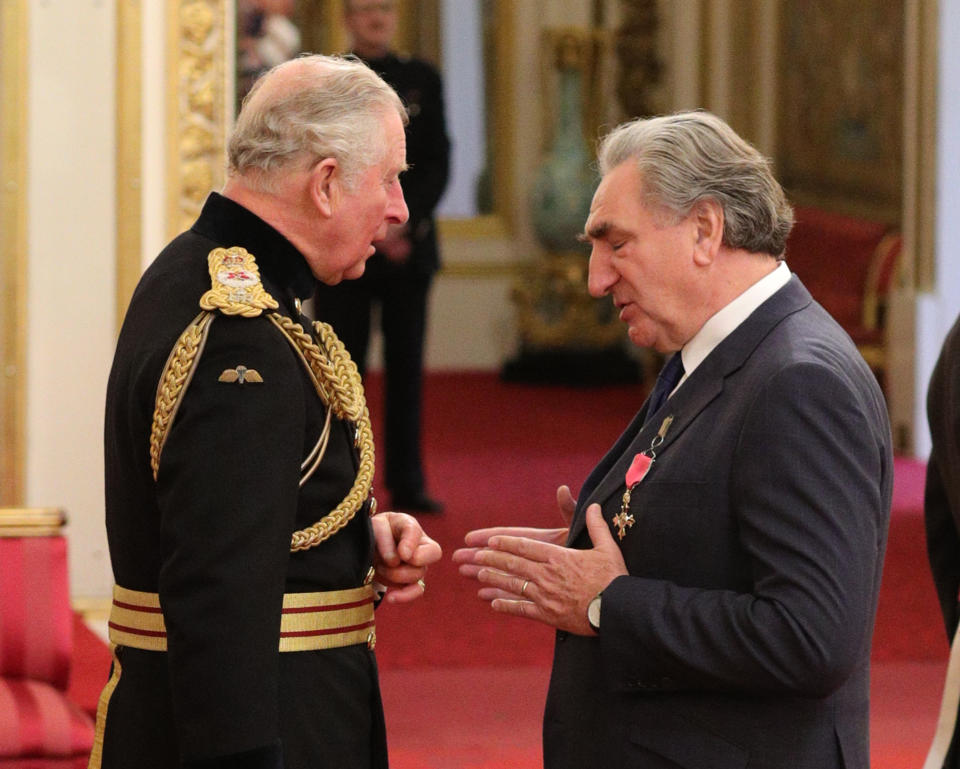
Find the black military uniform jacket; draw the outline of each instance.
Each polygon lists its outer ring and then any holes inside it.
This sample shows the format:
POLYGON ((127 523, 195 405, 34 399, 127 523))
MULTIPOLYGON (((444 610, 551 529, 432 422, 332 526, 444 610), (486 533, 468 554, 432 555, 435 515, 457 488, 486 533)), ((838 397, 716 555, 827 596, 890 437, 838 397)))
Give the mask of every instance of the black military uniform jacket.
MULTIPOLYGON (((400 96, 408 110, 409 120, 406 132, 408 170, 402 175, 401 182, 409 213, 407 226, 412 242, 412 248, 408 263, 411 269, 429 276, 438 270, 440 263, 433 213, 446 187, 449 175, 450 142, 446 132, 442 83, 438 73, 428 62, 405 56, 401 57, 391 53, 382 58, 365 60, 400 96)), ((386 258, 378 253, 367 262, 367 273, 374 278, 385 265, 386 258)))
POLYGON ((111 558, 117 584, 132 591, 159 593, 168 639, 167 653, 118 646, 119 680, 109 696, 102 757, 103 767, 279 767, 308 769, 386 766, 386 750, 375 658, 365 643, 331 650, 277 653, 283 594, 355 588, 362 585, 372 564, 373 541, 366 503, 340 532, 313 548, 291 553, 291 533, 310 525, 339 504, 353 483, 358 465, 352 424, 334 419, 325 458, 313 476, 300 488, 301 464, 322 432, 326 411, 300 359, 265 314, 250 319, 216 314, 163 448, 156 481, 152 476, 149 453, 152 416, 161 372, 179 336, 200 311, 198 300, 211 286, 206 255, 216 247, 242 246, 255 256, 264 288, 279 304, 277 312, 307 326, 294 305, 313 291, 313 278, 303 256, 274 229, 237 203, 212 193, 195 225, 168 245, 140 280, 123 324, 108 385, 105 428, 106 518, 111 558), (244 376, 220 376, 245 366, 244 376))

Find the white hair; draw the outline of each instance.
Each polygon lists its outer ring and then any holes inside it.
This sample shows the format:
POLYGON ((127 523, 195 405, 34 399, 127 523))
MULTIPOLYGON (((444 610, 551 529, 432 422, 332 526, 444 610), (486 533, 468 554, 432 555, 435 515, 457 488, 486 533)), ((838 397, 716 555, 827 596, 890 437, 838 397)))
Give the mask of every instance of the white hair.
POLYGON ((355 57, 305 55, 276 66, 260 77, 244 99, 236 125, 228 144, 229 174, 244 176, 254 187, 271 192, 279 173, 308 168, 325 158, 335 158, 343 168, 346 185, 352 186, 363 171, 382 161, 386 154, 383 125, 384 117, 394 110, 406 125, 407 113, 397 93, 371 69, 355 57))

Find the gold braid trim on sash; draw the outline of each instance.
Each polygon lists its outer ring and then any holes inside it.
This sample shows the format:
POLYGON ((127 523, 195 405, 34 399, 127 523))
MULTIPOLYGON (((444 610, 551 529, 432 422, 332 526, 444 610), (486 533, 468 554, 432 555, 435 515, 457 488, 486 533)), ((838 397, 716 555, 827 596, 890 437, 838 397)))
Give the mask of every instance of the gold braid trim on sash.
POLYGON ((305 364, 319 396, 327 408, 342 420, 353 422, 356 428, 355 444, 359 450, 359 465, 354 483, 347 495, 335 509, 311 526, 292 534, 291 551, 307 550, 319 544, 335 534, 351 520, 369 496, 374 473, 374 446, 368 410, 366 406, 361 379, 355 364, 329 324, 316 321, 313 326, 323 350, 299 324, 277 313, 271 313, 268 317, 286 337, 305 364))
POLYGON ((158 384, 150 440, 150 462, 154 481, 157 480, 160 458, 164 446, 172 423, 194 371, 194 364, 205 344, 214 315, 205 311, 197 316, 181 335, 171 351, 158 384))
MULTIPOLYGON (((371 425, 360 376, 355 364, 329 324, 315 321, 314 328, 321 346, 298 323, 275 312, 267 316, 286 338, 302 361, 324 406, 341 420, 354 423, 355 429, 355 445, 359 451, 359 465, 352 488, 337 507, 311 526, 292 534, 291 551, 305 550, 320 544, 345 527, 370 496, 374 471, 374 448, 371 425)), ((202 296, 200 304, 204 309, 183 332, 169 355, 158 385, 150 441, 150 459, 153 478, 157 480, 161 454, 171 426, 208 336, 215 309, 225 314, 256 318, 267 308, 275 309, 280 305, 262 287, 254 257, 241 247, 218 248, 209 252, 208 261, 213 288, 202 296)), ((323 453, 301 481, 301 486, 320 462, 323 453)), ((370 515, 375 513, 375 500, 371 500, 370 515)))

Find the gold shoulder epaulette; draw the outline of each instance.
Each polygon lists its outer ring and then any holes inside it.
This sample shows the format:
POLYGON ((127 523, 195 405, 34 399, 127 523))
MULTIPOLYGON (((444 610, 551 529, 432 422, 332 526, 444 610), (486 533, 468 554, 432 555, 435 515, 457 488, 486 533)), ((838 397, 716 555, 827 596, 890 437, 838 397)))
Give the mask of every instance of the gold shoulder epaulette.
POLYGON ((212 286, 200 299, 200 307, 205 310, 218 310, 227 315, 240 315, 244 317, 255 317, 260 315, 264 309, 277 309, 279 305, 275 299, 263 288, 254 256, 242 247, 215 248, 208 254, 208 263, 212 286))

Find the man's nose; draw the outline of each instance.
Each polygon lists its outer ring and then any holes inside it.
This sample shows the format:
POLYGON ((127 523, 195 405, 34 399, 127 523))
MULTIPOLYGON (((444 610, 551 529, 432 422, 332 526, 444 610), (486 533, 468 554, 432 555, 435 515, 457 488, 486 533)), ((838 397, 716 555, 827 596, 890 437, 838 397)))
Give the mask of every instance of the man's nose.
POLYGON ((409 219, 409 211, 403 195, 401 186, 396 184, 396 191, 391 193, 385 216, 388 222, 395 224, 403 224, 409 219))
POLYGON ((595 245, 591 251, 588 270, 588 290, 591 296, 598 298, 607 295, 617 279, 617 276, 608 259, 601 254, 595 245))

